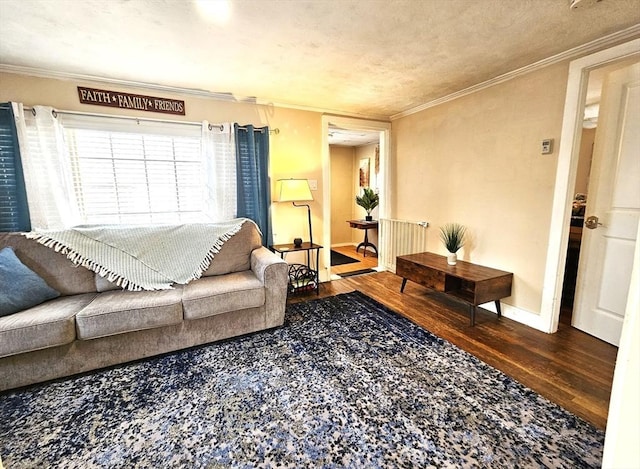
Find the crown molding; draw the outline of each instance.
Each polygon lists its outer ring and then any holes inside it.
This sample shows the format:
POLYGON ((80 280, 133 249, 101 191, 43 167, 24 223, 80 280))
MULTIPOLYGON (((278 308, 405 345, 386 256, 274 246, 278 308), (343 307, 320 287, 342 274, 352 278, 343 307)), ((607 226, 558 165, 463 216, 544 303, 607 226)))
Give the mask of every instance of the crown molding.
POLYGON ((276 102, 261 98, 236 96, 231 93, 214 92, 189 88, 168 86, 164 85, 127 80, 116 79, 83 74, 48 70, 39 68, 6 64, 0 64, 0 72, 10 73, 58 80, 91 82, 121 86, 129 88, 134 88, 171 93, 185 96, 229 102, 249 104, 299 110, 323 114, 332 114, 357 118, 366 119, 389 121, 388 116, 352 113, 325 108, 280 102, 276 102))
POLYGON ((0 72, 11 73, 43 78, 55 79, 69 81, 85 81, 111 84, 121 86, 161 91, 199 97, 235 102, 249 102, 250 98, 236 98, 230 93, 219 93, 187 88, 175 87, 163 85, 111 78, 101 77, 90 75, 50 70, 33 67, 5 64, 0 64, 0 72))
POLYGON ((319 113, 325 115, 330 115, 375 121, 390 122, 389 116, 374 114, 363 114, 352 112, 303 105, 298 105, 290 103, 277 102, 259 99, 256 99, 256 104, 260 105, 291 109, 319 113))
POLYGON ((417 113, 424 110, 459 98, 485 89, 557 63, 577 58, 607 47, 612 46, 629 39, 633 39, 640 35, 640 24, 638 24, 620 31, 589 42, 539 61, 477 84, 426 103, 390 116, 391 121, 417 113))

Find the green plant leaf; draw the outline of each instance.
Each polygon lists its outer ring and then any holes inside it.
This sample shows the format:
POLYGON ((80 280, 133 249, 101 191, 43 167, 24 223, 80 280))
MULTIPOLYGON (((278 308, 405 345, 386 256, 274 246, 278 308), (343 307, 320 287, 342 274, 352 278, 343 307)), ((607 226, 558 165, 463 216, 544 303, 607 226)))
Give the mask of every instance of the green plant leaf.
POLYGON ((457 223, 448 223, 440 228, 440 237, 448 251, 454 253, 464 246, 466 232, 466 228, 462 225, 457 223))
POLYGON ((379 203, 379 195, 370 188, 368 187, 363 189, 363 194, 360 196, 357 195, 355 199, 357 204, 366 210, 367 214, 370 215, 371 211, 377 207, 379 203))

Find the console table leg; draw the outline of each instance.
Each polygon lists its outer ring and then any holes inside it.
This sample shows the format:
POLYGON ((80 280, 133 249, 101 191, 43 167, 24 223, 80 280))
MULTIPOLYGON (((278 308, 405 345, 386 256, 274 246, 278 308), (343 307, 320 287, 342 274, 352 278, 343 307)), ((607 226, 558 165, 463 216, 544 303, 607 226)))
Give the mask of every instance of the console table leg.
POLYGON ((368 241, 368 228, 363 229, 365 233, 364 236, 364 240, 356 247, 356 251, 357 253, 362 246, 363 250, 363 257, 366 257, 367 249, 367 247, 372 247, 373 250, 376 256, 378 256, 378 252, 376 246, 368 241))
POLYGON ((368 241, 368 230, 369 229, 365 228, 364 233, 363 252, 363 257, 366 257, 367 245, 369 244, 368 241))
POLYGON ((500 302, 499 300, 495 300, 495 302, 498 318, 502 317, 501 316, 501 307, 500 302))
POLYGON ((472 304, 470 306, 470 325, 473 326, 475 325, 475 320, 476 306, 472 304))
POLYGON ((403 293, 407 282, 407 278, 403 278, 400 292, 403 293))

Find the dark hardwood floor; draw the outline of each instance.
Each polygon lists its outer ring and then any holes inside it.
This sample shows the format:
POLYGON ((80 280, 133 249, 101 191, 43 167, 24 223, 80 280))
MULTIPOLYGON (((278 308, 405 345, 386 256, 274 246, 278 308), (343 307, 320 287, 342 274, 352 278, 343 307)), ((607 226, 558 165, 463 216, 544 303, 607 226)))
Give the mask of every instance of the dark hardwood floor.
MULTIPOLYGON (((400 293, 401 278, 390 272, 380 272, 346 278, 321 284, 319 297, 359 290, 435 334, 447 340, 517 380, 521 383, 601 429, 605 430, 617 348, 561 322, 558 332, 554 334, 546 334, 506 318, 498 319, 495 314, 480 309, 474 327, 469 326, 468 305, 410 282, 406 286, 404 293, 400 293)), ((290 302, 303 301, 316 298, 316 293, 290 298, 290 302)))
POLYGON ((331 273, 337 275, 363 269, 372 269, 378 266, 378 260, 376 255, 371 250, 367 250, 366 257, 363 249, 361 248, 359 252, 356 252, 356 245, 350 246, 333 247, 332 250, 340 253, 357 260, 357 262, 335 266, 331 266, 331 273))

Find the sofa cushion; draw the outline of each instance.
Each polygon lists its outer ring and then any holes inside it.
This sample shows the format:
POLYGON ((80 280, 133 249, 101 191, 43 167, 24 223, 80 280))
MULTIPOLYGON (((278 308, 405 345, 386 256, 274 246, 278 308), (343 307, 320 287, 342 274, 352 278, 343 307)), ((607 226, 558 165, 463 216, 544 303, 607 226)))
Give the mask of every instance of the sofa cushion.
POLYGON ((94 272, 86 268, 76 265, 64 255, 18 233, 0 233, 0 247, 11 246, 22 263, 39 275, 48 285, 63 295, 69 295, 95 292, 94 272))
POLYGON ((76 337, 76 330, 74 316, 94 299, 95 293, 61 297, 17 313, 0 318, 0 357, 7 356, 62 345, 73 342, 76 337))
POLYGON ((103 277, 96 273, 95 276, 95 284, 97 292, 103 292, 115 290, 122 290, 124 289, 113 282, 110 282, 107 278, 103 277))
POLYGON ((59 292, 48 286, 44 280, 20 261, 11 247, 6 247, 0 250, 0 317, 18 312, 32 307, 59 296, 59 292))
POLYGON ((179 324, 182 320, 182 307, 181 303, 182 287, 176 289, 157 291, 110 291, 98 294, 93 301, 76 315, 77 338, 84 340, 170 325, 179 324))
POLYGON ((184 287, 183 300, 184 318, 190 320, 214 315, 236 310, 262 306, 265 302, 265 287, 256 277, 251 270, 214 277, 204 277, 191 282, 184 287))
POLYGON ((250 221, 245 221, 240 230, 224 243, 219 253, 215 254, 208 268, 203 274, 204 277, 208 276, 221 275, 229 273, 242 271, 250 269, 250 260, 251 252, 261 246, 261 236, 256 224, 250 221))

